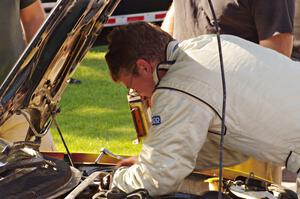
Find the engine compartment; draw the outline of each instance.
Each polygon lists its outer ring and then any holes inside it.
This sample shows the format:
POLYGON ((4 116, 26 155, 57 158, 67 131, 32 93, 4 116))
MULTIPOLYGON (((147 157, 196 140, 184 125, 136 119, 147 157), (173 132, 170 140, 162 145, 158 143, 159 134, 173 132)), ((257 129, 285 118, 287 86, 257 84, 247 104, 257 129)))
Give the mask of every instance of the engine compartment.
MULTIPOLYGON (((204 171, 195 171, 183 181, 177 192, 162 196, 150 196, 146 189, 139 189, 129 193, 125 193, 120 190, 111 187, 110 183, 118 161, 126 157, 113 154, 108 149, 101 149, 99 154, 80 153, 66 154, 57 152, 41 153, 36 149, 36 145, 31 142, 17 142, 10 144, 4 140, 0 139, 1 152, 0 157, 0 198, 65 198, 70 199, 74 198, 81 199, 90 198, 94 199, 109 198, 191 198, 198 198, 209 199, 218 197, 218 177, 209 175, 204 171)), ((235 178, 224 178, 222 182, 222 190, 223 198, 235 199, 244 198, 293 199, 298 198, 296 193, 283 187, 261 179, 256 178, 255 173, 250 173, 249 176, 241 176, 237 172, 235 178)))

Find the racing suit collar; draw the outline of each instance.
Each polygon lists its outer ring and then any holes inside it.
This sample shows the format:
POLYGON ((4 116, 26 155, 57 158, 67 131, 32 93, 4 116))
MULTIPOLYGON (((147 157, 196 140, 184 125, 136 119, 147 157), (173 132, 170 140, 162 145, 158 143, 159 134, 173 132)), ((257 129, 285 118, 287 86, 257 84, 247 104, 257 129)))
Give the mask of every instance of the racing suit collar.
POLYGON ((163 70, 168 71, 171 65, 175 63, 176 60, 175 60, 171 58, 174 53, 178 48, 179 42, 175 40, 168 43, 166 50, 166 61, 160 62, 154 70, 153 73, 153 78, 156 85, 158 85, 159 82, 161 78, 158 72, 158 71, 163 70))

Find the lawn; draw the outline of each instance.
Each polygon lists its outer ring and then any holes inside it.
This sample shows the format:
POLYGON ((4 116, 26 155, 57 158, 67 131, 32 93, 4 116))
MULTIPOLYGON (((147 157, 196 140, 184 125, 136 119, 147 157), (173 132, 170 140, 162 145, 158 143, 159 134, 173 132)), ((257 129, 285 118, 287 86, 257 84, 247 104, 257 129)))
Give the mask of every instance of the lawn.
MULTIPOLYGON (((70 152, 91 152, 98 153, 102 147, 106 148, 117 154, 130 155, 136 155, 142 146, 132 144, 132 141, 136 138, 134 128, 126 98, 127 90, 119 85, 112 82, 104 58, 106 47, 98 47, 89 51, 73 76, 73 77, 82 81, 82 84, 70 84, 66 89, 64 93, 60 104, 61 112, 57 118, 60 127, 70 152)), ((56 145, 59 151, 65 151, 62 143, 55 127, 51 127, 51 131, 56 145)))

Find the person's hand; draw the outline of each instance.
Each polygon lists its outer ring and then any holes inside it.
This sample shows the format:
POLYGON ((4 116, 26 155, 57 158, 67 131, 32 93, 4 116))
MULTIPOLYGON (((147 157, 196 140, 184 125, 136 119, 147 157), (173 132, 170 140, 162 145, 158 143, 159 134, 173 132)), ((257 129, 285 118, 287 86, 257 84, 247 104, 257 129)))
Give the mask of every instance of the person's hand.
POLYGON ((122 166, 126 166, 130 167, 131 166, 137 162, 137 157, 133 156, 134 157, 127 158, 122 160, 118 162, 116 166, 117 168, 122 166))

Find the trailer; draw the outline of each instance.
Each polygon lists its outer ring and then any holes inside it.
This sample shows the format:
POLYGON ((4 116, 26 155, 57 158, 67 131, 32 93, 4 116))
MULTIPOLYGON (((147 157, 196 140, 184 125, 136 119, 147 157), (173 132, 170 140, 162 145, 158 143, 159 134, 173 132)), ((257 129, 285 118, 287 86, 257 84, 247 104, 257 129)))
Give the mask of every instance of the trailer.
MULTIPOLYGON (((124 25, 132 22, 143 21, 154 23, 160 25, 164 19, 169 8, 173 0, 125 0, 127 1, 122 1, 116 9, 113 15, 109 18, 107 22, 104 26, 105 27, 96 42, 96 45, 103 44, 106 42, 106 35, 111 31, 113 27, 124 25)), ((42 0, 43 6, 47 16, 56 5, 58 1, 56 0, 42 0)))

